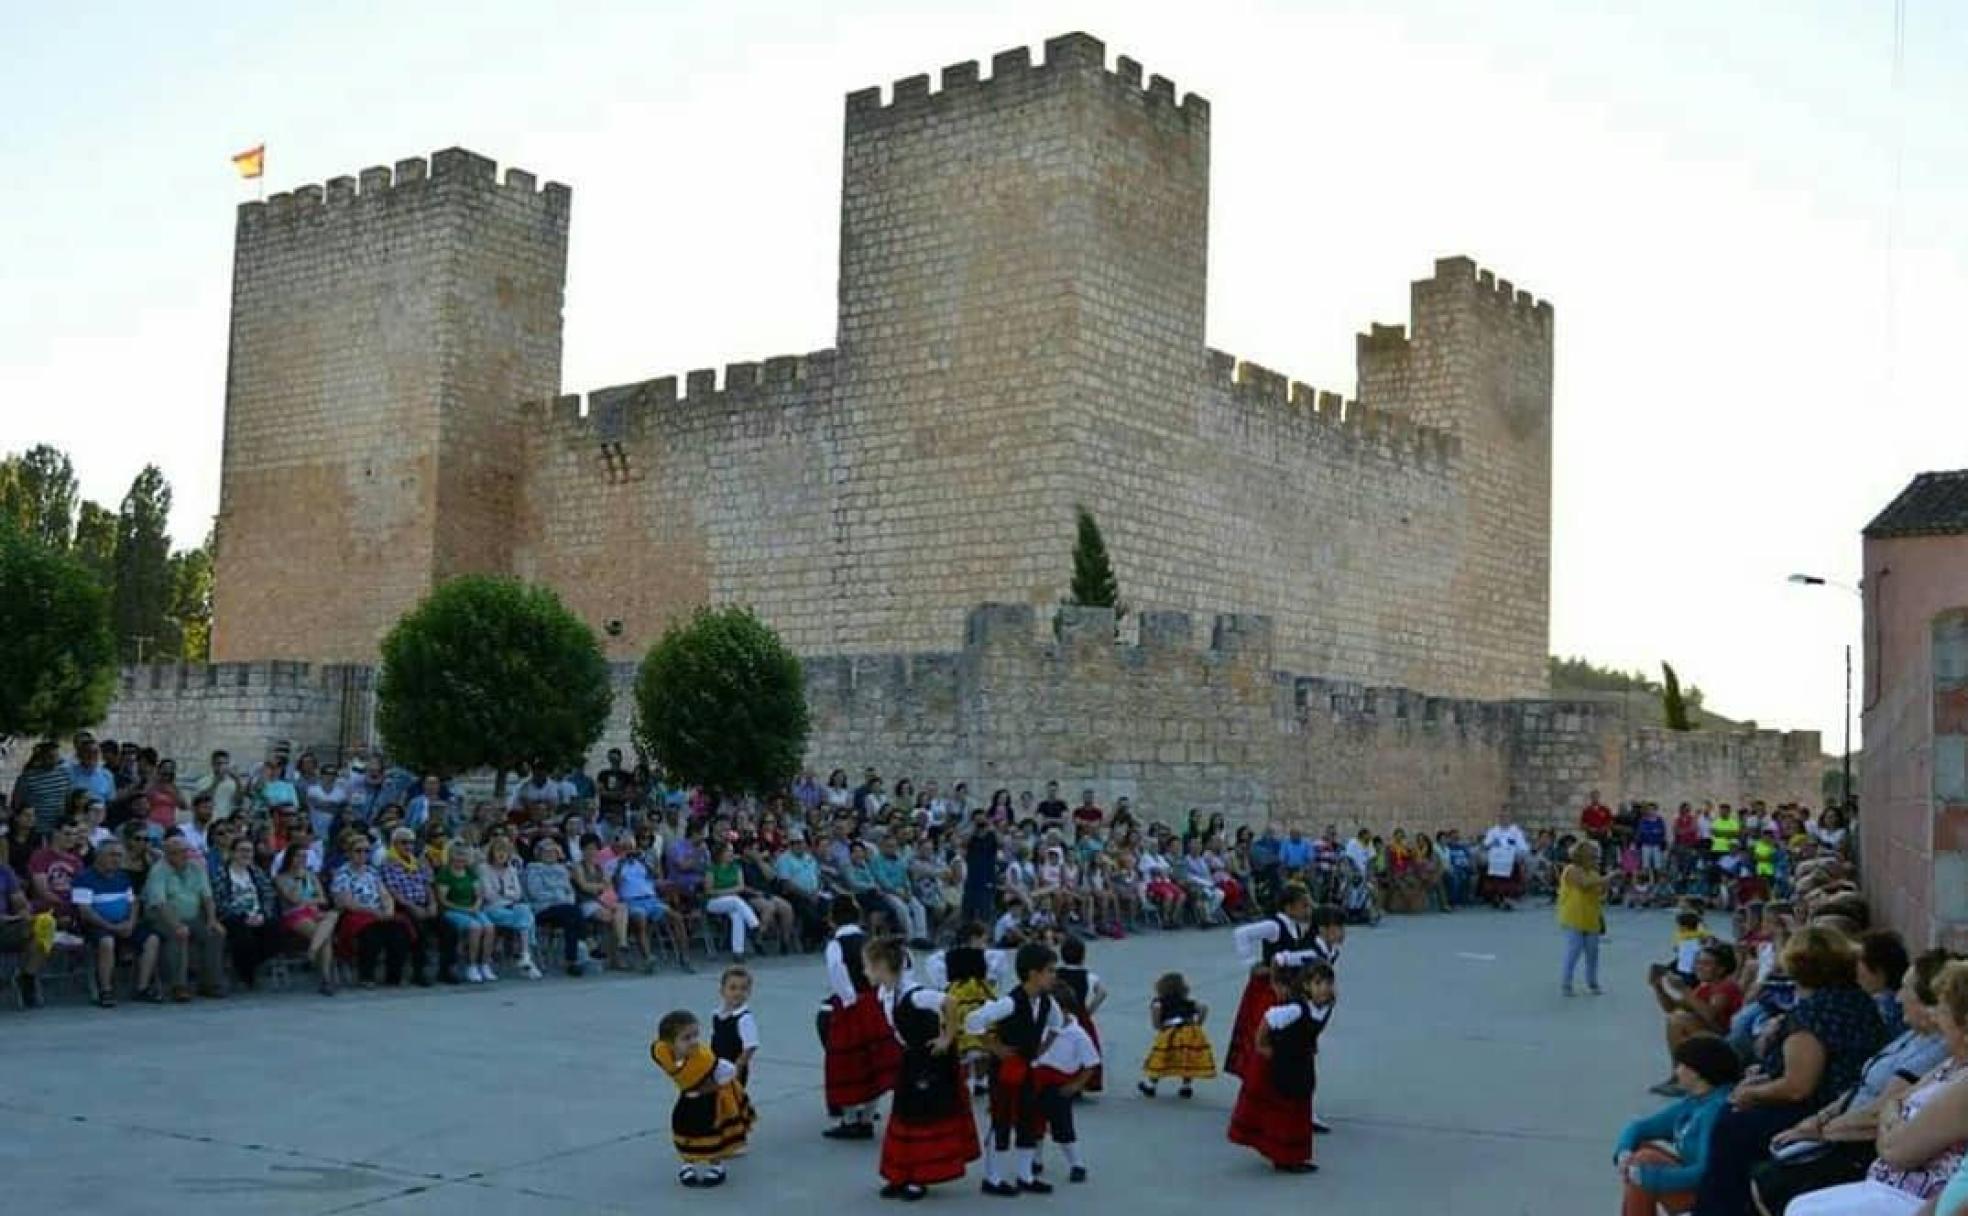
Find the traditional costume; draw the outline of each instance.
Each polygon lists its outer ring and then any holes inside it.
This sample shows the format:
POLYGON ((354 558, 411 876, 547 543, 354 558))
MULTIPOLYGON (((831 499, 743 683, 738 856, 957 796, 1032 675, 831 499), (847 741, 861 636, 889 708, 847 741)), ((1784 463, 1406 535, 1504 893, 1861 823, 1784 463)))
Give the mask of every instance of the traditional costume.
POLYGON ((1089 1022, 1079 1019, 1070 1019, 1034 1061, 1034 1081, 1041 1091, 1054 1096, 1047 1109, 1047 1134, 1061 1149, 1071 1170, 1070 1181, 1081 1182, 1087 1177, 1085 1163, 1079 1148, 1074 1120, 1074 1095, 1096 1085, 1102 1071, 1102 1058, 1089 1022))
POLYGON ((985 1154, 987 1189, 1002 1194, 1013 1188, 1002 1176, 1003 1160, 1017 1147, 1017 1189, 1047 1191, 1050 1185, 1037 1181, 1032 1168, 1055 1093, 1039 1084, 1033 1064, 1065 1024, 1061 1010, 1048 994, 1029 995, 1022 985, 976 1010, 966 1020, 965 1029, 972 1034, 989 1034, 998 1057, 990 1088, 992 1141, 985 1154))
POLYGON ((1262 1016, 1271 1036, 1269 1061, 1253 1054, 1252 1066, 1246 1070, 1227 1133, 1229 1141, 1254 1149, 1279 1169, 1297 1171, 1313 1166, 1312 1100, 1316 1085, 1317 1040, 1333 1005, 1316 1006, 1302 1000, 1272 1007, 1262 1016))
MULTIPOLYGON (((1009 960, 1008 951, 958 945, 931 956, 924 967, 930 986, 943 988, 954 1006, 954 1014, 960 1027, 970 1013, 997 997, 997 985, 1009 960)), ((989 1054, 982 1036, 962 1032, 957 1039, 957 1048, 966 1057, 989 1054)))
POLYGON ((894 1194, 963 1178, 968 1163, 980 1157, 980 1145, 957 1054, 953 1052, 935 1053, 932 1048, 941 1032, 945 993, 924 986, 882 993, 883 1006, 901 1050, 899 1073, 881 1151, 880 1174, 894 1194))
POLYGON ((1103 1091, 1103 1069, 1099 1066, 1100 1048, 1099 1033, 1088 1003, 1092 993, 1101 988, 1099 977, 1086 967, 1061 964, 1056 967, 1057 980, 1072 990, 1078 999, 1081 1013, 1074 1018, 1091 1042, 1095 1055, 1092 1074, 1085 1087, 1085 1092, 1098 1094, 1103 1091))
POLYGON ((1185 997, 1158 999, 1154 1002, 1157 1030, 1143 1068, 1144 1074, 1151 1083, 1166 1077, 1178 1078, 1184 1082, 1214 1078, 1217 1073, 1213 1049, 1199 1020, 1199 1009, 1192 999, 1185 997))
POLYGON ((674 1145, 683 1164, 678 1179, 688 1186, 715 1185, 723 1180, 722 1162, 743 1153, 756 1116, 737 1076, 735 1065, 717 1058, 710 1047, 702 1043, 680 1059, 669 1042, 659 1040, 651 1044, 651 1059, 676 1083, 679 1093, 671 1116, 674 1145))
POLYGON ((884 1012, 877 992, 866 978, 862 957, 864 934, 858 925, 842 926, 826 946, 825 961, 831 993, 821 1013, 826 1104, 829 1114, 844 1120, 844 1125, 867 1127, 851 1138, 872 1138, 873 1104, 893 1087, 902 1053, 884 1012))
POLYGON ((1485 871, 1479 883, 1479 895, 1486 901, 1498 905, 1524 897, 1524 873, 1523 858, 1529 851, 1529 844, 1522 831, 1514 825, 1499 824, 1488 829, 1480 841, 1485 854, 1485 871))
POLYGON ((735 1065, 740 1085, 749 1085, 749 1064, 743 1060, 747 1050, 756 1052, 760 1042, 755 1017, 746 1005, 732 1011, 719 1010, 712 1015, 709 1044, 715 1057, 735 1065))
POLYGON ((1239 958, 1250 965, 1250 973, 1236 1013, 1225 1059, 1225 1071, 1240 1077, 1251 1054, 1258 1021, 1277 999, 1269 977, 1275 960, 1285 956, 1278 965, 1297 965, 1304 961, 1308 945, 1305 930, 1298 922, 1282 914, 1275 915, 1240 927, 1234 932, 1234 942, 1239 958))

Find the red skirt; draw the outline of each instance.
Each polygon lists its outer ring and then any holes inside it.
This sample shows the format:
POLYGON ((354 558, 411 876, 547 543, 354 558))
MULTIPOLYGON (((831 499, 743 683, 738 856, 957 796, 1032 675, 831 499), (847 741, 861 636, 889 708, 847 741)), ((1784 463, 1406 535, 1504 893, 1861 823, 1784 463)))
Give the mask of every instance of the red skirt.
POLYGON ((828 1024, 824 1068, 826 1101, 830 1114, 873 1102, 894 1087, 902 1050, 874 991, 863 991, 853 1004, 842 1007, 835 998, 828 1024))
POLYGON ((934 1057, 927 1065, 936 1071, 919 1091, 905 1079, 898 1088, 884 1135, 879 1168, 882 1179, 889 1184, 928 1186, 962 1179, 968 1164, 982 1155, 976 1124, 958 1061, 953 1057, 934 1057))
POLYGON ((1253 1053, 1251 1060, 1253 1066, 1245 1077, 1232 1113, 1227 1135, 1230 1142, 1252 1148, 1275 1165, 1294 1165, 1313 1161, 1312 1098, 1292 1099, 1280 1095, 1272 1084, 1268 1062, 1253 1053))
POLYGON ((1254 972, 1249 978, 1238 1007, 1226 1053, 1224 1072, 1242 1077, 1245 1064, 1255 1058, 1254 1047, 1258 1025, 1266 1013, 1278 1000, 1268 975, 1254 972))
POLYGON ((1046 1126, 1046 1108, 1041 1091, 1047 1087, 1047 1079, 1061 1075, 1050 1069, 1034 1069, 1023 1057, 1011 1056, 998 1060, 989 1094, 990 1115, 993 1128, 1009 1128, 1020 1132, 1022 1137, 1035 1142, 1044 1135, 1046 1126))
POLYGON ((1486 872, 1479 880, 1479 897, 1486 899, 1522 899, 1524 892, 1524 866, 1521 860, 1514 867, 1509 877, 1493 876, 1486 872))

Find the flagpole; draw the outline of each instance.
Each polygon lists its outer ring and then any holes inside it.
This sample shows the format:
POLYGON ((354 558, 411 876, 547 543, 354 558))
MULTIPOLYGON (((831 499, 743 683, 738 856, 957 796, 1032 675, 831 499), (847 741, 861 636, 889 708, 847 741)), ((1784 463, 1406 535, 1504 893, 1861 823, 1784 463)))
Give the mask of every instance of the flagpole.
POLYGON ((258 193, 258 201, 264 204, 265 196, 266 164, 266 146, 263 138, 261 146, 261 156, 260 173, 256 182, 258 193))

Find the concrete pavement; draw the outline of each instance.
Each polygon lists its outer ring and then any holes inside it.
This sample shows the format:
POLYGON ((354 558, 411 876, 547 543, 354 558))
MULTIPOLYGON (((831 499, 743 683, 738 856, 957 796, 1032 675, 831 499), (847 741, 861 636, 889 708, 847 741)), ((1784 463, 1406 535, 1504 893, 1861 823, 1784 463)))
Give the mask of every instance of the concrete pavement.
MULTIPOLYGON (((59 1005, 32 1014, 0 1009, 0 1190, 28 1212, 86 1206, 107 1213, 376 1213, 380 1216, 677 1211, 736 1213, 767 1204, 831 1205, 874 1201, 876 1146, 822 1140, 821 1061, 811 1016, 823 988, 818 956, 761 960, 754 1007, 765 1040, 751 1090, 762 1116, 751 1155, 734 1163, 725 1188, 695 1194, 676 1186, 667 1128, 673 1091, 645 1054, 658 1016, 679 1005, 709 1014, 718 968, 700 963, 698 975, 501 981, 492 987, 317 996, 304 991, 177 1007, 59 1005)), ((1604 951, 1608 996, 1562 998, 1555 979, 1561 944, 1548 907, 1397 918, 1351 933, 1340 970, 1340 1003, 1321 1058, 1319 1108, 1339 1129, 1319 1142, 1320 1174, 1285 1178, 1223 1138, 1235 1081, 1204 1082, 1195 1100, 1143 1100, 1131 1090, 1150 1035, 1145 1006, 1157 974, 1180 969, 1211 1008, 1210 1033, 1220 1059, 1242 980, 1226 931, 1179 931, 1093 945, 1090 962, 1113 993, 1099 1020, 1109 1059, 1109 1093, 1079 1114, 1092 1180, 1020 1205, 1143 1214, 1288 1203, 1337 1212, 1427 1213, 1431 1216, 1575 1216, 1616 1202, 1609 1146, 1622 1121, 1652 1107, 1644 1087, 1664 1074, 1658 1015, 1643 986, 1645 964, 1666 955, 1673 928, 1667 913, 1614 913, 1604 951)), ((1006 1206, 980 1196, 972 1179, 931 1193, 926 1211, 974 1211, 1006 1206)))

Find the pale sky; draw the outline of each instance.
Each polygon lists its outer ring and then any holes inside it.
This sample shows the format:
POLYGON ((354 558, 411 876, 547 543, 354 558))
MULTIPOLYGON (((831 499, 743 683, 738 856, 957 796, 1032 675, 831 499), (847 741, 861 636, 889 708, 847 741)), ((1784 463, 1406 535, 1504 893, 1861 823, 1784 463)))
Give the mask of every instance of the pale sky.
POLYGON ((843 94, 1081 28, 1213 103, 1210 344, 1351 396, 1355 331, 1406 317, 1407 282, 1460 252, 1555 303, 1558 321, 1552 649, 1628 668, 1669 660, 1725 714, 1838 735, 1841 645, 1859 639, 1857 600, 1837 590, 1788 587, 1794 569, 1856 580, 1861 526, 1918 470, 1968 466, 1960 358, 1968 295, 1968 4, 1908 0, 1902 83, 1895 89, 1893 0, 1589 3, 1579 0, 1143 3, 824 4, 476 3, 9 6, 0 18, 0 232, 0 451, 50 441, 73 454, 86 492, 112 507, 143 462, 158 462, 176 489, 175 535, 195 542, 216 511, 233 210, 254 188, 232 176, 228 154, 265 140, 271 192, 458 144, 574 187, 564 373, 568 391, 832 344, 843 94))

